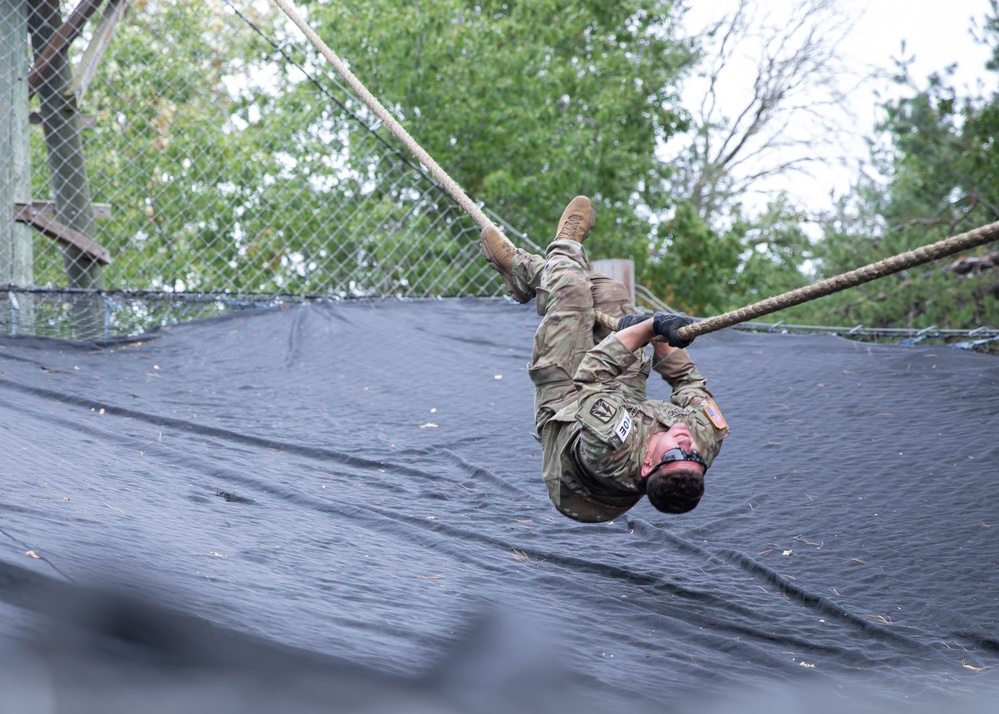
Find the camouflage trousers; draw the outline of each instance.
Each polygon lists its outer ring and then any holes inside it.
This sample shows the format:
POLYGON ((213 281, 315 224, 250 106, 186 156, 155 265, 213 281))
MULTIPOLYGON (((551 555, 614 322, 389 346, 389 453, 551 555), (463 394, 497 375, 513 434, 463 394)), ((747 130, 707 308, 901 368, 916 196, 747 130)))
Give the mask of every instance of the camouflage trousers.
MULTIPOLYGON (((535 335, 529 374, 535 386, 535 409, 537 430, 540 435, 545 425, 558 410, 575 400, 576 392, 573 378, 586 352, 611 332, 594 321, 594 307, 613 317, 639 312, 631 302, 629 291, 622 283, 590 269, 583 245, 575 241, 556 241, 551 243, 544 257, 521 251, 513 258, 512 277, 519 287, 535 292, 538 312, 543 317, 535 335)), ((651 359, 643 357, 618 379, 635 399, 644 400, 651 359)))

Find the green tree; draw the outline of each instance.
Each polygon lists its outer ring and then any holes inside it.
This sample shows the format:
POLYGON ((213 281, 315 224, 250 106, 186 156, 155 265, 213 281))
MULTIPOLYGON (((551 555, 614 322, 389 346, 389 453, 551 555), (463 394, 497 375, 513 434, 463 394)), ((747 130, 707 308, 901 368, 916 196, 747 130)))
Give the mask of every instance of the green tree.
POLYGON ((678 204, 671 219, 660 224, 652 245, 652 257, 645 272, 646 283, 661 300, 674 309, 690 314, 702 315, 722 312, 728 308, 735 285, 734 275, 739 263, 740 244, 738 236, 730 232, 722 234, 717 233, 701 218, 692 202, 684 201, 678 204))
MULTIPOLYGON (((107 271, 109 287, 136 287, 148 289, 205 289, 237 286, 239 281, 226 280, 237 246, 231 234, 239 204, 225 195, 248 190, 263 181, 264 172, 240 174, 241 158, 236 151, 240 138, 232 129, 232 114, 239 108, 226 90, 222 78, 239 74, 239 58, 249 53, 248 36, 219 21, 223 7, 220 2, 189 3, 167 1, 137 3, 117 30, 82 109, 97 116, 97 128, 85 136, 95 201, 113 205, 112 218, 100 225, 99 240, 109 249, 115 262, 107 271)), ((60 282, 52 263, 44 254, 39 264, 38 282, 60 282)), ((38 187, 48 178, 44 169, 33 177, 38 187)))
POLYGON ((812 249, 799 225, 806 219, 773 178, 808 175, 812 166, 832 159, 843 133, 845 76, 838 47, 851 21, 832 0, 799 0, 775 15, 772 6, 758 0, 738 0, 731 12, 694 37, 698 56, 689 81, 700 97, 691 110, 691 129, 664 147, 669 153, 668 189, 680 204, 654 237, 649 265, 639 273, 639 280, 673 306, 700 315, 717 314, 804 284, 808 278, 803 271, 812 249))
POLYGON ((801 228, 801 216, 785 198, 779 197, 759 215, 747 219, 735 208, 729 227, 716 231, 701 216, 694 202, 684 201, 678 205, 672 218, 659 225, 652 247, 652 256, 645 272, 647 285, 656 285, 655 293, 668 305, 689 314, 708 316, 721 313, 805 285, 808 279, 800 268, 813 257, 811 244, 801 228))
MULTIPOLYGON (((852 194, 844 199, 838 216, 826 226, 824 238, 815 250, 822 276, 830 276, 943 238, 999 219, 999 186, 996 181, 999 153, 995 140, 999 126, 999 93, 984 97, 959 95, 952 84, 953 68, 931 75, 922 87, 913 81, 902 61, 895 82, 908 92, 883 104, 884 116, 872 145, 872 164, 876 174, 858 182, 852 194)), ((969 328, 999 324, 999 277, 988 260, 976 260, 976 256, 995 248, 985 247, 954 260, 923 266, 823 299, 797 312, 810 320, 830 324, 854 323, 880 327, 931 327, 969 328)), ((997 48, 996 2, 982 39, 997 48)), ((994 58, 988 68, 996 70, 994 58)))
POLYGON ((732 300, 725 309, 731 309, 800 287, 808 283, 811 275, 806 272, 806 267, 814 258, 813 245, 801 227, 805 219, 786 196, 778 196, 764 211, 750 220, 740 219, 735 221, 732 230, 742 251, 732 290, 732 300))
POLYGON ((316 3, 309 6, 310 20, 370 90, 403 119, 413 136, 473 197, 486 203, 541 245, 547 243, 567 198, 579 193, 589 194, 597 204, 599 221, 591 243, 591 256, 633 256, 640 264, 648 252, 649 214, 670 204, 661 182, 668 169, 655 159, 655 145, 685 126, 676 95, 678 77, 690 60, 689 48, 674 38, 678 8, 674 1, 605 3, 597 0, 496 2, 375 0, 362 3, 316 3))
MULTIPOLYGON (((116 260, 107 272, 108 287, 354 294, 448 291, 473 283, 485 264, 466 260, 476 238, 468 223, 382 129, 377 137, 360 124, 370 113, 342 90, 317 52, 299 43, 284 16, 269 4, 139 0, 119 26, 80 111, 97 116, 97 128, 85 136, 95 201, 113 204, 113 215, 98 226, 98 237, 116 260)), ((687 46, 673 37, 678 10, 672 2, 625 2, 419 3, 382 0, 369 3, 308 3, 309 18, 379 98, 404 120, 415 137, 474 196, 543 245, 568 197, 585 191, 599 204, 600 228, 590 246, 592 255, 633 255, 641 265, 647 254, 652 215, 670 204, 662 180, 669 169, 654 158, 656 144, 684 126, 675 93, 678 77, 690 58, 687 46)), ((36 282, 58 284, 62 278, 51 250, 40 252, 36 282)), ((48 177, 43 167, 32 176, 39 187, 48 177)))
POLYGON ((796 0, 774 13, 773 4, 758 0, 737 0, 731 12, 709 26, 695 40, 699 56, 688 83, 698 91, 699 100, 692 109, 692 130, 673 141, 675 171, 671 177, 671 189, 690 200, 701 216, 716 228, 727 221, 731 210, 743 211, 747 194, 757 193, 786 204, 772 178, 809 176, 813 166, 831 163, 842 151, 842 142, 850 117, 844 87, 856 78, 845 65, 840 47, 853 21, 840 4, 832 0, 796 0))

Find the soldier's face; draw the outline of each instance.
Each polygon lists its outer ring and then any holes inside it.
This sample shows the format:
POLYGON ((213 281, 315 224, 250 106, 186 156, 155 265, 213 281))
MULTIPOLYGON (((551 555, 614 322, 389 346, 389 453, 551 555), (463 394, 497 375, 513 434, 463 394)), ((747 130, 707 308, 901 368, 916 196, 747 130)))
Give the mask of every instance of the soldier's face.
MULTIPOLYGON (((672 448, 679 448, 685 451, 699 450, 699 447, 685 424, 680 423, 673 426, 667 431, 657 433, 650 439, 642 466, 641 473, 642 478, 646 478, 658 465, 662 454, 672 448)), ((661 471, 690 468, 692 462, 679 461, 663 465, 661 471)))

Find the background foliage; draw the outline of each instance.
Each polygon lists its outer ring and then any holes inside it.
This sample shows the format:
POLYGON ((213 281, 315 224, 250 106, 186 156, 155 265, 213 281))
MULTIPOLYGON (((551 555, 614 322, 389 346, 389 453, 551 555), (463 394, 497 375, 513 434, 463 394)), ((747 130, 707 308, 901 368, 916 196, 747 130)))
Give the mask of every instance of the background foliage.
MULTIPOLYGON (((921 84, 909 76, 905 63, 900 63, 895 81, 905 92, 901 98, 883 103, 883 117, 871 142, 873 175, 860 178, 851 193, 841 199, 838 212, 824 224, 822 240, 814 246, 819 276, 827 276, 999 220, 999 184, 997 178, 999 151, 995 141, 999 127, 999 94, 961 97, 949 81, 949 72, 934 74, 921 84)), ((999 325, 999 254, 994 244, 949 261, 920 267, 798 308, 792 317, 829 324, 855 323, 869 326, 970 328, 999 325)), ((988 21, 983 39, 997 51, 995 14, 988 21)), ((994 60, 988 68, 996 71, 994 60)))
MULTIPOLYGON (((883 104, 867 168, 831 215, 817 217, 785 196, 775 195, 762 209, 743 198, 753 182, 732 172, 735 165, 763 161, 764 154, 711 153, 713 131, 736 135, 739 124, 681 108, 680 88, 697 73, 714 78, 730 57, 718 54, 717 38, 747 32, 744 15, 707 36, 687 38, 680 3, 590 0, 470 3, 464 0, 339 2, 313 0, 299 4, 317 30, 418 140, 470 194, 508 224, 508 234, 533 248, 545 245, 568 198, 582 192, 594 198, 600 219, 589 244, 590 256, 634 258, 638 280, 674 308, 702 316, 719 313, 999 218, 998 93, 961 96, 945 70, 920 82, 900 61, 895 80, 902 93, 883 104), (662 147, 690 136, 692 150, 666 155, 662 147)), ((138 0, 119 29, 80 110, 97 116, 97 129, 86 131, 86 154, 94 201, 113 204, 113 218, 100 221, 99 240, 118 258, 106 273, 108 286, 155 290, 354 295, 499 294, 502 288, 476 252, 477 229, 401 150, 271 4, 214 0, 138 0)), ((959 265, 932 265, 792 309, 773 320, 832 325, 973 327, 998 324, 999 275, 986 247, 959 265)), ((802 0, 798 27, 807 41, 796 44, 791 31, 771 37, 773 53, 761 64, 758 120, 745 137, 780 135, 782 99, 807 80, 830 82, 829 65, 835 58, 814 28, 829 27, 829 0, 802 0)), ((35 284, 61 285, 63 260, 47 239, 37 238, 35 284)), ((33 196, 45 199, 50 179, 38 130, 32 136, 33 196)), ((990 71, 999 65, 999 26, 994 2, 980 39, 994 49, 990 71)), ((782 168, 802 170, 796 159, 782 168)))
POLYGON ((643 256, 649 231, 648 213, 669 204, 662 181, 670 169, 655 159, 654 145, 686 127, 677 94, 681 72, 693 60, 688 47, 674 37, 678 11, 674 2, 622 2, 534 0, 527 2, 470 2, 451 0, 430 3, 375 0, 365 3, 314 3, 309 16, 372 92, 411 126, 418 140, 471 195, 489 205, 541 245, 547 244, 567 199, 584 191, 597 205, 600 224, 591 248, 598 253, 643 256))

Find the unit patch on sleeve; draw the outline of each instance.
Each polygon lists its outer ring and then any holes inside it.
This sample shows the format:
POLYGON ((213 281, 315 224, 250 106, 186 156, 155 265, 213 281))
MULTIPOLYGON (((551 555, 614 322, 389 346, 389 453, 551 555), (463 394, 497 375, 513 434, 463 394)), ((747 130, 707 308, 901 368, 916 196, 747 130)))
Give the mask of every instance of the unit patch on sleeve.
POLYGON ((610 422, 617 412, 617 409, 600 397, 592 406, 589 413, 605 424, 610 422))
POLYGON ((704 407, 705 412, 712 423, 717 429, 723 429, 727 427, 727 424, 722 414, 716 404, 712 401, 705 404, 704 407))
POLYGON ((619 437, 623 444, 626 440, 632 427, 632 418, 626 410, 622 410, 622 415, 614 429, 614 433, 619 437))

